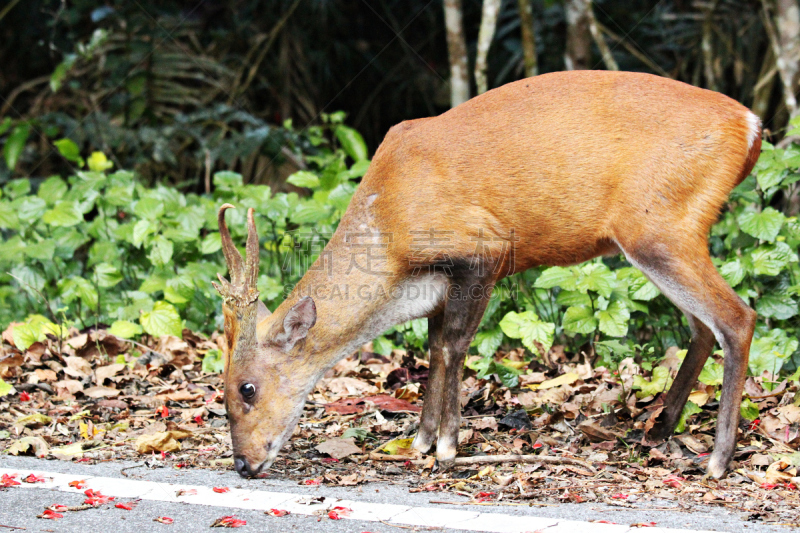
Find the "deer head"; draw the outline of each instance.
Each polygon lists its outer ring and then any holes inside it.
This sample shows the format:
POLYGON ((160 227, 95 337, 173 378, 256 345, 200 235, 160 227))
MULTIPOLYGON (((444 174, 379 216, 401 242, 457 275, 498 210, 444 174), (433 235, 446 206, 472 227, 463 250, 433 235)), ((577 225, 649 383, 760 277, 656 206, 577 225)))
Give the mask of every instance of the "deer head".
POLYGON ((316 321, 316 308, 311 297, 302 298, 292 305, 285 302, 272 315, 260 299, 256 286, 259 268, 259 240, 256 231, 253 208, 248 210, 247 222, 248 232, 245 261, 234 245, 225 222, 225 210, 235 207, 225 203, 219 210, 218 221, 223 251, 231 278, 230 283, 218 274, 220 284, 212 283, 223 298, 224 325, 227 343, 224 377, 226 409, 231 431, 235 469, 243 476, 254 476, 271 465, 281 447, 289 437, 301 414, 307 394, 316 381, 318 372, 305 361, 303 350, 308 332, 316 321))

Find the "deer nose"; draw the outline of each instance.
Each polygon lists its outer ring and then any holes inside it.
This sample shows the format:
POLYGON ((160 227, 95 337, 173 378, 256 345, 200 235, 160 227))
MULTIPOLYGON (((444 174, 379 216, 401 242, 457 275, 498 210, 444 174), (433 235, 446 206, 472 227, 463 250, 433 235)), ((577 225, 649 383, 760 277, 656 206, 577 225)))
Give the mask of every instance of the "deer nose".
POLYGON ((254 476, 258 473, 252 469, 246 459, 242 457, 236 457, 234 460, 234 466, 236 471, 243 477, 250 477, 254 476))

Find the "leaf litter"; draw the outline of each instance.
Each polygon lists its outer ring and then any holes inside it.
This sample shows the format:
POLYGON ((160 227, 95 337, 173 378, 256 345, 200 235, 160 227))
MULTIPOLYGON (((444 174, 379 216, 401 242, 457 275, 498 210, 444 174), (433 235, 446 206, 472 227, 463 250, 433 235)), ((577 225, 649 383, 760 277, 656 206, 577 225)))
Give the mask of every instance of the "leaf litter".
MULTIPOLYGON (((800 504, 800 398, 796 380, 781 381, 767 372, 747 380, 735 460, 728 477, 717 482, 702 479, 713 444, 717 406, 719 359, 708 362, 704 371, 710 378, 697 383, 674 437, 664 442, 651 442, 645 436, 663 407, 663 397, 681 362, 674 351, 652 369, 632 358, 624 359, 616 370, 590 366, 583 356, 566 353, 561 346, 552 347, 542 362, 527 362, 523 350, 497 353, 496 360, 513 363, 521 373, 511 389, 493 375, 479 380, 475 371, 466 368, 461 400, 463 418, 455 467, 443 472, 430 455, 424 456, 410 449, 424 399, 428 373, 426 360, 400 349, 387 356, 373 353, 369 344, 358 352, 340 362, 321 380, 310 395, 298 428, 267 474, 310 485, 350 486, 379 481, 406 485, 410 492, 448 493, 465 499, 431 502, 477 505, 546 505, 564 502, 601 503, 618 507, 658 506, 664 509, 689 510, 698 505, 722 506, 751 522, 798 524, 800 504)), ((0 449, 8 453, 91 463, 112 460, 143 460, 151 467, 231 469, 233 461, 225 414, 222 375, 203 372, 203 356, 225 349, 222 336, 214 335, 209 339, 184 330, 182 339, 170 336, 133 343, 94 328, 82 331, 71 330, 63 341, 53 336, 18 351, 8 329, 0 346, 0 378, 12 387, 0 400, 0 449)), ((111 503, 121 509, 135 508, 135 502, 115 502, 76 479, 75 487, 86 491, 86 504, 65 510, 81 510, 111 503)), ((41 482, 25 473, 0 478, 0 490, 13 490, 22 482, 41 482)), ((46 509, 41 518, 58 519, 66 511, 59 506, 46 509)), ((224 517, 215 522, 216 527, 240 527, 239 519, 224 517)), ((322 518, 340 519, 350 511, 331 507, 322 518)), ((277 508, 266 513, 278 517, 288 513, 277 508)), ((166 516, 155 520, 170 523, 166 516)))

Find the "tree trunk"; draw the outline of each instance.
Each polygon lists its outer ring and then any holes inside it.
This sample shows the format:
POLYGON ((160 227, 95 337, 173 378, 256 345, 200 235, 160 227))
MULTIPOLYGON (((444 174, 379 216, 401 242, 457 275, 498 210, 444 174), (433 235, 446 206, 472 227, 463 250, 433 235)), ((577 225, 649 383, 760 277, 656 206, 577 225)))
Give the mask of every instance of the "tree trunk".
POLYGON ((501 0, 483 0, 482 16, 478 39, 475 67, 475 76, 478 95, 488 91, 487 70, 487 57, 495 32, 499 9, 500 9, 501 0))
POLYGON ((567 38, 565 58, 565 65, 567 70, 579 70, 591 68, 591 56, 590 17, 591 0, 566 0, 565 4, 567 25, 567 38))
POLYGON ((526 77, 536 76, 538 73, 538 66, 532 9, 531 0, 518 0, 519 11, 521 31, 521 38, 524 61, 524 65, 526 77))
POLYGON ((467 52, 462 20, 462 0, 444 0, 445 21, 450 65, 451 107, 455 107, 469 99, 469 86, 467 52))
POLYGON ((776 15, 774 21, 771 14, 772 8, 770 0, 762 0, 764 11, 764 23, 776 60, 776 66, 783 86, 784 102, 791 119, 798 114, 798 105, 795 95, 798 73, 798 61, 800 61, 800 15, 797 0, 776 0, 776 15))

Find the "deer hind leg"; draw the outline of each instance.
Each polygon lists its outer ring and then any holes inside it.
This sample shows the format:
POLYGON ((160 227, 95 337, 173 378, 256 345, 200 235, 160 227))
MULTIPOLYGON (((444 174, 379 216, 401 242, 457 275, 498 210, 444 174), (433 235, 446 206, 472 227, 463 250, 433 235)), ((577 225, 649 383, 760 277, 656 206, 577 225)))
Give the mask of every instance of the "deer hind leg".
POLYGON ((712 352, 715 340, 713 333, 706 325, 689 313, 685 312, 686 317, 692 332, 692 338, 685 358, 671 387, 668 392, 664 403, 665 407, 655 425, 649 432, 649 437, 658 440, 665 439, 672 435, 679 419, 683 408, 706 361, 712 352))
MULTIPOLYGON (((750 345, 756 321, 756 313, 744 303, 719 274, 711 261, 705 239, 699 239, 695 242, 685 242, 673 248, 657 245, 638 247, 621 246, 629 260, 646 274, 673 303, 707 327, 722 347, 725 356, 722 392, 717 422, 715 447, 709 462, 708 473, 717 479, 723 476, 732 458, 735 449, 741 399, 746 376, 750 345)), ((685 371, 679 372, 680 384, 676 379, 677 391, 668 393, 667 399, 678 403, 669 406, 668 417, 681 412, 686 398, 706 357, 702 355, 710 342, 701 330, 694 334, 698 344, 685 371)))
POLYGON ((455 458, 460 424, 460 395, 464 361, 470 344, 476 332, 488 303, 493 283, 482 284, 481 278, 467 274, 451 279, 451 289, 458 289, 449 291, 445 305, 441 340, 443 360, 445 366, 441 412, 436 454, 437 460, 442 468, 448 468, 455 458))
POLYGON ((445 375, 446 370, 443 353, 442 335, 444 312, 428 318, 428 331, 430 358, 429 376, 425 393, 418 433, 412 444, 412 448, 422 453, 428 453, 437 435, 441 418, 445 375))

